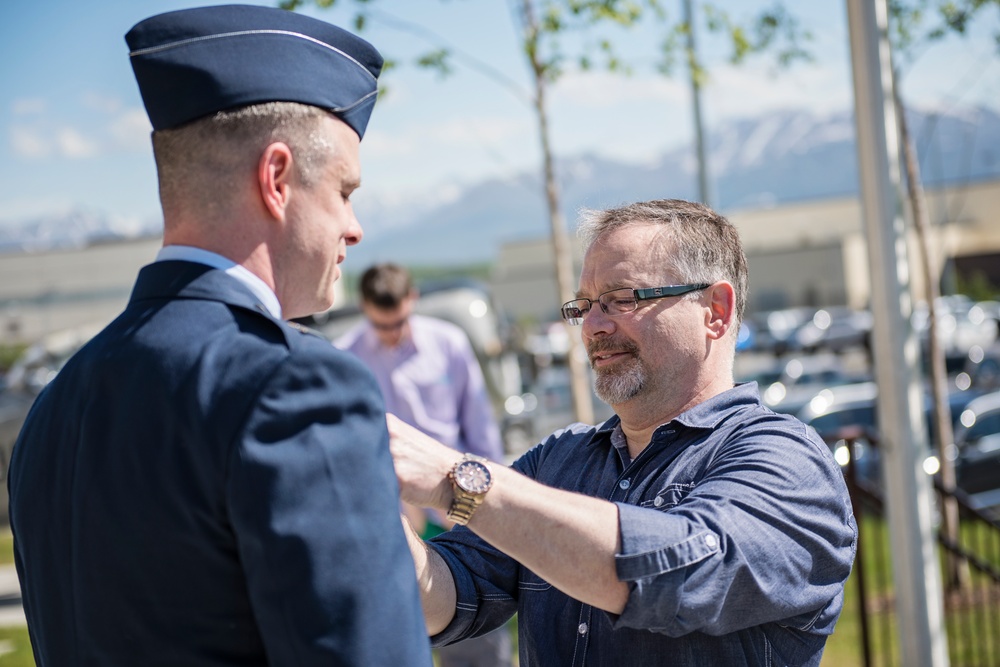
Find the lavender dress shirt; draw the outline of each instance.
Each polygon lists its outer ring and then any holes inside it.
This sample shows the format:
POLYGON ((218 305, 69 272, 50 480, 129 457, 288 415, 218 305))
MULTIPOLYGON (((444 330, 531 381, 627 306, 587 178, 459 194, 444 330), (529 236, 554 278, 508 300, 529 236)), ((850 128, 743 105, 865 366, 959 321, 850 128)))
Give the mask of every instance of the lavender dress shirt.
POLYGON ((503 461, 503 448, 500 434, 487 393, 482 372, 467 336, 461 328, 447 321, 413 314, 409 319, 411 335, 393 349, 382 345, 374 329, 366 322, 346 333, 334 343, 339 348, 350 351, 362 360, 373 372, 384 397, 387 411, 450 447, 498 461, 503 461))

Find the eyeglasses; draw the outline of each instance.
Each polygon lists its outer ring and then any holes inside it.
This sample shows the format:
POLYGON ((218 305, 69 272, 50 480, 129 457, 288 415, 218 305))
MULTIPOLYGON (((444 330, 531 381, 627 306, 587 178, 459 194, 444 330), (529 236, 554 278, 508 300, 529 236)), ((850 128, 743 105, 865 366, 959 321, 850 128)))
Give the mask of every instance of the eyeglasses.
MULTIPOLYGON (((710 283, 699 283, 635 289, 631 288, 621 288, 608 291, 601 294, 596 299, 604 313, 610 316, 617 316, 637 310, 639 301, 679 296, 710 287, 710 283)), ((596 300, 582 298, 567 302, 561 306, 561 316, 571 325, 580 325, 596 300)))

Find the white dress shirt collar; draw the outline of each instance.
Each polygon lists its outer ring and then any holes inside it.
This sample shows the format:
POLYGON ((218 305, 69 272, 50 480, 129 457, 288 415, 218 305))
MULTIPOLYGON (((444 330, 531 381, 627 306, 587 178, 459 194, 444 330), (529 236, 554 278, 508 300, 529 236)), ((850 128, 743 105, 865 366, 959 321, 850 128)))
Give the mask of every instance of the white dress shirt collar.
POLYGON ((162 248, 158 253, 155 261, 165 261, 176 260, 193 262, 203 264, 222 271, 242 282, 263 304, 271 315, 277 319, 282 319, 280 304, 274 292, 264 281, 244 267, 216 253, 199 248, 181 245, 169 245, 162 248))

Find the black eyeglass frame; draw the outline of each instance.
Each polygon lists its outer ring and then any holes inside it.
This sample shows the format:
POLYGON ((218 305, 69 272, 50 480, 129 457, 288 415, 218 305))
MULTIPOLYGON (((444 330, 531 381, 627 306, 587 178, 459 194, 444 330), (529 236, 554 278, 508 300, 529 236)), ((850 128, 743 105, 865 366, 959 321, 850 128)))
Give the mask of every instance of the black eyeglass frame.
POLYGON ((578 325, 582 324, 583 319, 595 303, 599 305, 604 313, 610 316, 615 316, 626 313, 610 313, 607 306, 600 300, 605 294, 631 289, 635 302, 635 307, 626 312, 634 312, 637 308, 640 301, 679 296, 710 287, 712 283, 697 283, 644 288, 618 288, 601 293, 596 300, 581 298, 568 301, 561 306, 560 311, 563 319, 571 325, 578 325), (571 307, 570 304, 585 301, 590 304, 585 310, 577 307, 571 307), (570 311, 575 311, 572 315, 570 311))

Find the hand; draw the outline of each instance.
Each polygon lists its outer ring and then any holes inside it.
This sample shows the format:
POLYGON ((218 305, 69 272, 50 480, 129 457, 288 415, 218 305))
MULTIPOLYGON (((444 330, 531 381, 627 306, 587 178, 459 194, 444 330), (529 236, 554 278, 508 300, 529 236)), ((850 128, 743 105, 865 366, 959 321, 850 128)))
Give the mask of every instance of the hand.
POLYGON ((448 474, 460 457, 459 453, 435 440, 391 414, 387 414, 387 423, 390 436, 390 447, 402 500, 417 506, 447 510, 450 506, 453 494, 448 474))

